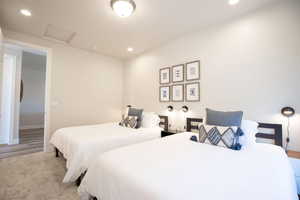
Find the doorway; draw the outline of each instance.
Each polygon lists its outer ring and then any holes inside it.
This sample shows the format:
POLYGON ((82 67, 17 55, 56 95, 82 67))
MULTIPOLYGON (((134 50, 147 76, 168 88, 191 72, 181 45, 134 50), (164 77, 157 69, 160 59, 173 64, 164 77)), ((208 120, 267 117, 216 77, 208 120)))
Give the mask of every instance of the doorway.
POLYGON ((2 109, 1 131, 0 136, 1 140, 0 149, 0 159, 3 158, 37 152, 44 150, 44 143, 45 106, 46 82, 47 52, 17 44, 8 43, 4 43, 3 75, 2 80, 1 111, 2 109))

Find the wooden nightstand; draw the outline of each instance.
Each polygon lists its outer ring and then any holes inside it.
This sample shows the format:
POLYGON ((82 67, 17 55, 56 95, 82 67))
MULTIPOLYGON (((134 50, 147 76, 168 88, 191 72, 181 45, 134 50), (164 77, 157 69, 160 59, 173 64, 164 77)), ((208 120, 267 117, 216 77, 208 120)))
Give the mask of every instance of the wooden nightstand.
POLYGON ((163 130, 162 132, 161 130, 161 137, 164 137, 173 135, 178 133, 182 133, 183 131, 168 130, 168 131, 163 130))
POLYGON ((288 151, 287 155, 288 153, 288 157, 299 159, 300 159, 300 152, 292 151, 288 151))
POLYGON ((288 151, 287 153, 290 161, 295 173, 295 179, 297 184, 298 194, 299 196, 300 192, 300 152, 292 151, 288 151))

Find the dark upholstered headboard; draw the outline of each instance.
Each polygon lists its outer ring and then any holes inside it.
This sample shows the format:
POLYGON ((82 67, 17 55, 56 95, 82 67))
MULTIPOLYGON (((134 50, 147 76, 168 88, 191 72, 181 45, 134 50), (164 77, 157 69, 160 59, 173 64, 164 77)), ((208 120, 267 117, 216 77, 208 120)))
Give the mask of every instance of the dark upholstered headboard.
POLYGON ((262 129, 267 130, 265 129, 273 130, 274 133, 273 134, 267 133, 262 132, 262 130, 258 133, 256 135, 257 138, 267 139, 272 140, 274 140, 274 144, 279 146, 283 146, 282 137, 282 125, 280 124, 261 123, 259 123, 259 124, 259 128, 262 129))
POLYGON ((199 118, 187 118, 186 123, 186 130, 189 132, 193 132, 193 130, 196 131, 198 130, 198 125, 203 122, 203 119, 199 118))
POLYGON ((165 131, 169 131, 168 130, 169 125, 168 116, 165 116, 159 115, 160 119, 160 124, 159 122, 160 127, 162 127, 165 131))
MULTIPOLYGON (((280 124, 263 123, 259 123, 258 129, 259 127, 260 131, 260 132, 256 134, 256 136, 257 138, 273 140, 275 145, 282 146, 283 146, 282 137, 282 125, 280 124), (270 134, 271 133, 261 132, 263 131, 262 129, 267 130, 265 129, 273 130, 274 133, 270 134)), ((198 129, 198 125, 203 122, 203 119, 199 118, 187 118, 186 125, 188 133, 196 130, 197 131, 198 129)))

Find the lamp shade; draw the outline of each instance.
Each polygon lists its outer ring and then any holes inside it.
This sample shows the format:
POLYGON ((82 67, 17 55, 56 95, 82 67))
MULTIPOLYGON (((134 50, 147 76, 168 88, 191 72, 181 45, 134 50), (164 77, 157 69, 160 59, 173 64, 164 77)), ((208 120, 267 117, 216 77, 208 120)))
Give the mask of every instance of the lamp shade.
POLYGON ((170 105, 167 107, 168 111, 171 111, 169 112, 173 111, 173 106, 170 105))
POLYGON ((281 114, 287 117, 290 117, 294 115, 295 113, 295 109, 291 107, 285 107, 281 109, 281 114))
POLYGON ((184 112, 188 112, 189 108, 186 106, 182 106, 182 111, 184 112))

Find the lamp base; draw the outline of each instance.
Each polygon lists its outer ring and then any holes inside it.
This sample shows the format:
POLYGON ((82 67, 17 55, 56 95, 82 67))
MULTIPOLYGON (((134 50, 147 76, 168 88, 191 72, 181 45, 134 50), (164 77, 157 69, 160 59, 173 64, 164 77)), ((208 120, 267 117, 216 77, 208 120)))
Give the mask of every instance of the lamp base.
POLYGON ((288 137, 287 136, 286 141, 285 151, 288 152, 288 145, 290 141, 290 138, 288 137))

